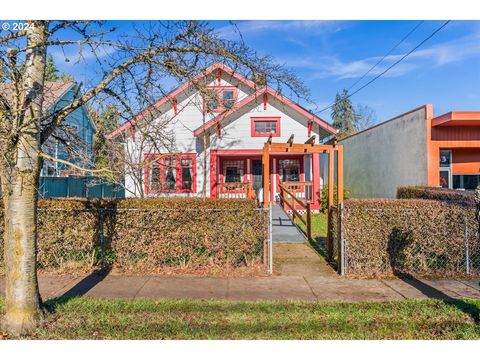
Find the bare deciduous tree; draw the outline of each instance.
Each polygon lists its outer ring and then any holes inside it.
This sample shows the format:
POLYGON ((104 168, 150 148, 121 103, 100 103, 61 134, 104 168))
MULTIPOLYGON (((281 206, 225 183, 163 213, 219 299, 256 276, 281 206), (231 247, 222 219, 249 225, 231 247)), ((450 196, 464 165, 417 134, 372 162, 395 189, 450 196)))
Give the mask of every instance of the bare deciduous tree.
MULTIPOLYGON (((42 303, 39 295, 36 268, 36 246, 37 231, 36 224, 39 175, 42 159, 53 159, 41 149, 52 137, 59 136, 59 129, 67 116, 80 107, 90 102, 116 104, 126 120, 167 93, 166 84, 173 80, 179 82, 191 81, 206 65, 215 61, 223 61, 232 68, 252 78, 257 77, 263 78, 272 87, 279 91, 288 88, 300 97, 306 95, 306 90, 297 78, 267 57, 258 56, 241 42, 224 41, 205 23, 194 21, 172 22, 146 22, 142 26, 127 34, 117 34, 115 29, 107 29, 105 23, 88 21, 34 21, 28 30, 8 33, 0 38, 0 66, 5 83, 0 92, 0 173, 5 219, 4 251, 6 271, 6 290, 4 326, 8 332, 16 334, 28 331, 43 317, 42 303), (54 111, 47 111, 44 105, 46 60, 53 48, 60 49, 69 62, 73 48, 77 63, 85 62, 93 56, 96 62, 91 73, 72 102, 54 111)), ((162 139, 168 138, 168 134, 159 134, 162 139)), ((151 129, 144 129, 152 137, 151 129)), ((111 169, 103 169, 108 173, 111 169)))

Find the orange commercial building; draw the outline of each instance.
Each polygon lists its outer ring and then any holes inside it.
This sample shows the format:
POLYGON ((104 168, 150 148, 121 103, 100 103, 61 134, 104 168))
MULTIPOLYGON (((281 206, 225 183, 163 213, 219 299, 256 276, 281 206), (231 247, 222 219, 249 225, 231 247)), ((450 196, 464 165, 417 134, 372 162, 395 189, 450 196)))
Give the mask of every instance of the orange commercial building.
POLYGON ((361 131, 340 141, 344 146, 345 185, 351 192, 352 197, 368 198, 375 197, 395 197, 399 186, 425 186, 472 190, 480 184, 480 111, 452 111, 439 116, 434 116, 433 105, 427 104, 361 131))
POLYGON ((428 121, 430 132, 427 139, 428 143, 428 154, 429 158, 428 169, 428 185, 438 187, 438 186, 450 188, 474 189, 479 185, 480 169, 480 112, 453 111, 440 116, 435 117, 428 121))

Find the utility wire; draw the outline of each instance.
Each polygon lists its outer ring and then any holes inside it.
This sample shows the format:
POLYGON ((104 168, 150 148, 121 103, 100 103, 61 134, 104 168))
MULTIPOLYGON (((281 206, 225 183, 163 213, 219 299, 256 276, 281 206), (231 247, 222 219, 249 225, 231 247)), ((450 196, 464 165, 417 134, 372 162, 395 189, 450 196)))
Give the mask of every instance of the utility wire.
POLYGON ((357 84, 361 81, 376 67, 385 59, 399 46, 419 27, 423 24, 424 20, 422 20, 409 32, 393 47, 376 63, 364 74, 354 83, 346 90, 349 91, 357 84))
MULTIPOLYGON (((414 52, 435 35, 451 22, 451 20, 447 20, 438 28, 407 53, 382 72, 359 88, 352 93, 342 98, 341 100, 347 99, 351 97, 359 92, 382 76, 414 52)), ((332 104, 314 113, 319 114, 333 107, 337 102, 333 102, 332 104)))

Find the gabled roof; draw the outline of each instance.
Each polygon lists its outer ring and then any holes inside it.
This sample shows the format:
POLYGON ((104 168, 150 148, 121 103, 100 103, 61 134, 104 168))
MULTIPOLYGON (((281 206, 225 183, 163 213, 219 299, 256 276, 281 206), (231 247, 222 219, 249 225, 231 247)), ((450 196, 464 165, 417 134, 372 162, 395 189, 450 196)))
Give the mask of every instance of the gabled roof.
POLYGON ((215 63, 191 80, 181 85, 160 99, 155 103, 143 111, 139 113, 106 136, 110 139, 114 138, 134 125, 138 121, 144 118, 146 114, 166 104, 172 104, 174 98, 189 88, 191 84, 219 70, 228 74, 240 82, 253 89, 257 87, 253 81, 249 80, 245 77, 229 67, 221 63, 215 63))
POLYGON ((336 134, 337 130, 332 126, 314 114, 282 95, 267 86, 265 86, 246 98, 240 102, 235 104, 232 108, 216 117, 194 131, 194 135, 198 136, 217 124, 236 111, 246 106, 256 100, 260 96, 265 96, 263 95, 271 96, 312 121, 331 134, 336 134))
MULTIPOLYGON (((73 81, 57 81, 53 82, 44 82, 44 108, 48 109, 64 96, 66 92, 70 90, 75 84, 73 81)), ((12 101, 13 94, 10 83, 4 83, 0 85, 0 92, 2 92, 8 102, 12 101)))

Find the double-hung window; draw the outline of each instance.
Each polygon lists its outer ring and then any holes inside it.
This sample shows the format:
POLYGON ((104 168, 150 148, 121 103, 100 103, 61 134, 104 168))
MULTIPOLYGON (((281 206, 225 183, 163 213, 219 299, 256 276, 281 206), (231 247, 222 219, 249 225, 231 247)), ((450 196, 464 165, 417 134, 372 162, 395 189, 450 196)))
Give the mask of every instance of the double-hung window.
POLYGON ((233 107, 237 100, 238 94, 238 88, 231 86, 214 86, 208 88, 207 94, 204 105, 206 111, 211 112, 221 112, 226 111, 233 107))

